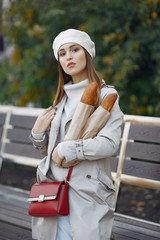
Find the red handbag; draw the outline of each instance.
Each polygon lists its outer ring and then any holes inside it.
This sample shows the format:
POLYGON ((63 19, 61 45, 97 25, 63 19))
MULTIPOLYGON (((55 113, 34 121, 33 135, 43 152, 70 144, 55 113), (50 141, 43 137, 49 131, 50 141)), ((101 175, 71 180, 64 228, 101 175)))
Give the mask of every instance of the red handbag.
POLYGON ((53 217, 61 215, 68 215, 69 213, 68 191, 69 187, 69 182, 73 167, 70 167, 68 173, 66 180, 67 181, 57 182, 53 182, 43 183, 37 184, 37 183, 32 186, 28 200, 31 203, 28 211, 29 215, 36 217, 53 217))

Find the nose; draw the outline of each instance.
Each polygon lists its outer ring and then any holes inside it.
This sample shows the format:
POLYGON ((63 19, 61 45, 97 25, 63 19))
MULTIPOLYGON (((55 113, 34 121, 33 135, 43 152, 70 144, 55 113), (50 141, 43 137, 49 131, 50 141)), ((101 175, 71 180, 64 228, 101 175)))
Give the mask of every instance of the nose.
POLYGON ((72 59, 72 55, 70 51, 67 51, 66 56, 67 61, 68 60, 72 59))

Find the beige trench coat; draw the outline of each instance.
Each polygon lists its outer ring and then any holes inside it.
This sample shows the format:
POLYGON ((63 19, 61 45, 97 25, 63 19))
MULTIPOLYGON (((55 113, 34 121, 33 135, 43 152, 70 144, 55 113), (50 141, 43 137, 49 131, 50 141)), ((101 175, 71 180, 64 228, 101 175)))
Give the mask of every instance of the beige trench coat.
MULTIPOLYGON (((73 168, 73 170, 70 181, 69 197, 70 209, 70 213, 69 217, 74 240, 106 240, 110 239, 113 221, 115 203, 114 198, 114 186, 111 178, 109 158, 105 158, 93 161, 85 160, 73 168)), ((57 106, 58 110, 56 116, 52 122, 49 137, 49 143, 47 137, 41 142, 35 142, 31 135, 30 138, 36 148, 42 152, 42 153, 47 155, 39 164, 37 172, 37 178, 39 182, 52 181, 46 177, 50 166, 51 156, 53 149, 55 148, 58 135, 63 108, 66 101, 66 96, 64 95, 63 99, 57 106)), ((114 142, 113 155, 118 148, 120 140, 122 117, 123 115, 119 107, 117 100, 111 112, 111 116, 105 127, 99 132, 100 136, 108 137, 114 142)), ((33 218, 32 227, 33 238, 40 240, 56 240, 57 222, 57 218, 33 218)), ((101 90, 102 101, 109 93, 115 92, 115 89, 107 87, 101 90)), ((70 113, 72 114, 68 117, 68 121, 72 119, 74 113, 70 113)))

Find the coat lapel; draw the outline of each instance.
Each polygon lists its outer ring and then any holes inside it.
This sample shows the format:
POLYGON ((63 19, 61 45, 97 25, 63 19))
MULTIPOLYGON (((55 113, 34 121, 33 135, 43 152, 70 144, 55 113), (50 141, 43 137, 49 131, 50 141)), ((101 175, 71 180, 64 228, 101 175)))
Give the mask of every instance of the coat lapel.
POLYGON ((57 108, 58 109, 54 119, 53 120, 51 124, 50 136, 49 143, 50 143, 48 149, 49 150, 48 153, 49 155, 53 149, 55 145, 55 143, 57 139, 58 134, 61 122, 62 115, 63 109, 66 101, 66 97, 64 94, 64 96, 59 104, 56 106, 57 108))
POLYGON ((61 123, 61 119, 63 110, 66 100, 67 96, 66 98, 66 95, 64 95, 60 103, 56 106, 57 108, 58 109, 56 114, 51 124, 51 127, 53 123, 58 131, 59 128, 61 123))
POLYGON ((47 170, 48 171, 51 158, 51 154, 55 146, 59 130, 61 121, 62 114, 65 102, 66 102, 66 97, 64 94, 64 96, 59 104, 56 106, 58 110, 57 111, 56 115, 51 123, 51 126, 49 138, 48 153, 47 158, 45 164, 46 172, 47 174, 47 170))

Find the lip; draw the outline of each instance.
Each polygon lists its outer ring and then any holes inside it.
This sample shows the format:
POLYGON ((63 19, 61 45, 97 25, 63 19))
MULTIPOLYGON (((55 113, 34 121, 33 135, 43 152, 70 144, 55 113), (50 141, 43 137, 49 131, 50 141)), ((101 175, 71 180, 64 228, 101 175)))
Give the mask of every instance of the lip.
POLYGON ((66 65, 68 66, 66 67, 71 68, 75 66, 75 63, 73 62, 71 62, 66 65))

